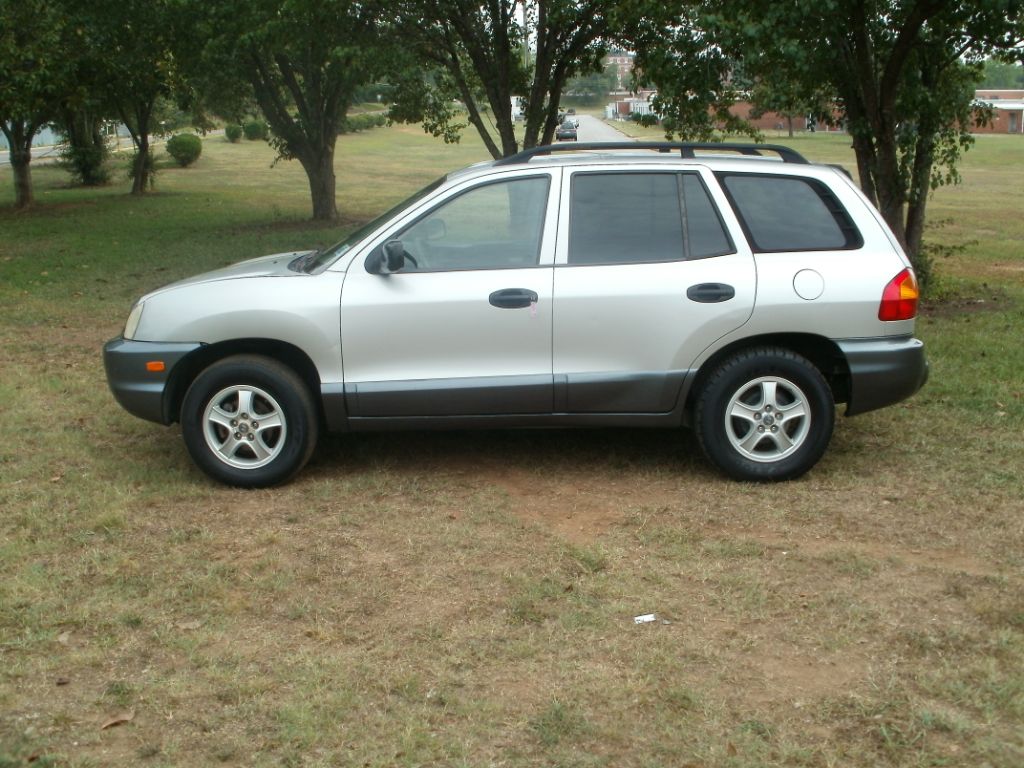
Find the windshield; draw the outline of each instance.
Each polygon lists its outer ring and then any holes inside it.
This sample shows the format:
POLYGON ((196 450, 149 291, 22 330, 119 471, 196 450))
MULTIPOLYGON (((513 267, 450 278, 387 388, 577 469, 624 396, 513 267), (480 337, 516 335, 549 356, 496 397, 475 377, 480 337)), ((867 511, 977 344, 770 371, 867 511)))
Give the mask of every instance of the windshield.
POLYGON ((345 253, 370 233, 388 220, 414 204, 438 188, 447 179, 445 175, 436 180, 364 225, 356 229, 340 242, 324 250, 310 254, 301 258, 300 262, 292 268, 309 273, 324 267, 345 253))

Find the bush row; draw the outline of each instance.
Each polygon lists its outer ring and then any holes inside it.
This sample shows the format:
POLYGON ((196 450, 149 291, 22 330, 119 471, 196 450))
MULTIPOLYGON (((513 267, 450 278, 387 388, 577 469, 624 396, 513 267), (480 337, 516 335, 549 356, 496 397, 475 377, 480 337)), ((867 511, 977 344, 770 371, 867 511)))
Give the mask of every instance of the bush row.
POLYGON ((388 121, 388 114, 384 111, 376 112, 356 114, 348 116, 343 120, 339 128, 339 133, 341 134, 357 132, 387 125, 388 121))

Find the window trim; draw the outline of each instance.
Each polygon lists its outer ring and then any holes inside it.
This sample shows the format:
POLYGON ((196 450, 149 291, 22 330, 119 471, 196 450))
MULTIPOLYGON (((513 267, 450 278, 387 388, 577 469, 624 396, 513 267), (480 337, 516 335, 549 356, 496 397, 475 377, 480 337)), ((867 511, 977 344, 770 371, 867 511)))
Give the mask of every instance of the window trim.
POLYGON ((618 169, 573 170, 568 186, 568 208, 566 220, 565 262, 554 265, 559 268, 570 267, 598 267, 672 263, 696 261, 736 254, 738 250, 729 228, 702 174, 697 170, 661 169, 618 169), (670 175, 676 178, 677 204, 679 210, 681 227, 680 233, 683 252, 679 258, 663 259, 628 260, 608 262, 572 263, 571 256, 573 189, 577 177, 596 175, 608 176, 617 175, 670 175), (699 256, 690 256, 685 252, 688 247, 687 210, 683 193, 683 176, 695 177, 700 184, 714 213, 724 235, 729 248, 723 252, 699 256))
POLYGON ((734 213, 753 253, 806 253, 859 250, 864 247, 865 242, 861 233, 849 213, 829 187, 821 180, 811 177, 791 174, 757 173, 748 173, 733 171, 719 171, 714 174, 734 213), (805 183, 814 191, 832 217, 845 241, 844 246, 834 247, 794 248, 762 248, 757 242, 736 200, 728 186, 727 181, 731 177, 748 178, 765 178, 775 180, 793 180, 805 183))

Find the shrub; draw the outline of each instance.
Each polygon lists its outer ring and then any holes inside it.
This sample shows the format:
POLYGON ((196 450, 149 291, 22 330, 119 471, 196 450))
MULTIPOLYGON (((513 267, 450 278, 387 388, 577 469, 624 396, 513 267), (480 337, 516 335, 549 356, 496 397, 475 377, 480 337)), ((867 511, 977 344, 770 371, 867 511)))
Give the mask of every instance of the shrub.
POLYGON ((267 139, 268 134, 268 126, 263 120, 251 120, 243 126, 244 135, 247 140, 254 141, 267 139))
POLYGON ((659 119, 656 115, 648 113, 649 114, 641 114, 637 112, 632 112, 630 115, 630 119, 634 122, 644 127, 652 127, 658 125, 659 119))
POLYGON ((352 133, 386 125, 388 121, 388 113, 384 111, 355 114, 344 118, 340 124, 338 129, 340 134, 352 133))
POLYGON ((61 166, 70 173, 74 184, 88 186, 100 186, 108 183, 110 179, 110 172, 106 166, 106 161, 109 155, 106 145, 102 143, 85 146, 74 146, 68 143, 63 144, 60 151, 61 166))
POLYGON ((178 134, 167 140, 166 149, 179 166, 184 167, 191 165, 199 158, 202 152, 202 140, 194 134, 178 134))
POLYGON ((241 125, 237 124, 228 124, 225 128, 225 136, 228 141, 232 143, 238 143, 243 135, 243 129, 241 125))

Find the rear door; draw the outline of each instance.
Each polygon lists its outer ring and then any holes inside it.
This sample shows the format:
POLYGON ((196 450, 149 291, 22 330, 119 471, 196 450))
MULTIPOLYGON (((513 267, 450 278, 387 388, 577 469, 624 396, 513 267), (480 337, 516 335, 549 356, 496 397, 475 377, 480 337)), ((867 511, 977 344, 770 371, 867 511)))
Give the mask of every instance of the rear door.
POLYGON ((570 413, 665 413, 675 408, 684 378, 698 355, 716 340, 745 323, 753 311, 757 273, 747 244, 727 233, 739 229, 713 176, 700 166, 682 171, 632 165, 619 168, 591 167, 574 170, 564 181, 554 282, 553 367, 556 411, 570 413))

